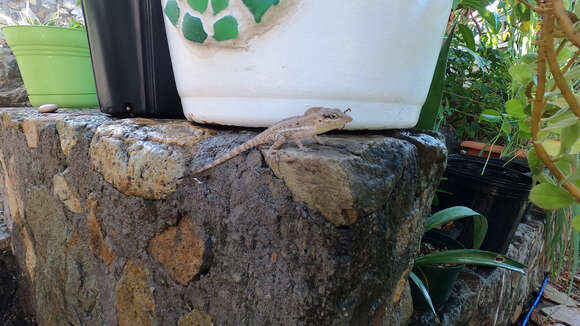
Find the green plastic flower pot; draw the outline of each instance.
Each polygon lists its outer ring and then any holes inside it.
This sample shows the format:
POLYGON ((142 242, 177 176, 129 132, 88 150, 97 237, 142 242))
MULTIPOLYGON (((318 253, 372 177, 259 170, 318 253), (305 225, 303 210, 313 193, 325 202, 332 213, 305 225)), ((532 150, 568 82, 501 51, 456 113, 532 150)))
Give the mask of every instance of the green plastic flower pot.
POLYGON ((9 26, 2 29, 8 44, 11 48, 16 58, 32 106, 39 106, 45 104, 56 104, 62 107, 78 108, 83 107, 97 107, 98 103, 87 37, 85 30, 47 26, 31 26, 9 26))

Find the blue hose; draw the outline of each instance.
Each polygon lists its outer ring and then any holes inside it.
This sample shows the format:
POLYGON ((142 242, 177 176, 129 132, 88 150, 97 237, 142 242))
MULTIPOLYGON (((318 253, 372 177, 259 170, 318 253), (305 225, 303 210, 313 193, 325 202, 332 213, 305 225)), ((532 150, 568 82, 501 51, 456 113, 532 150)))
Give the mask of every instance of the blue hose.
POLYGON ((537 305, 540 300, 542 296, 546 286, 549 280, 549 277, 547 273, 546 274, 541 287, 538 294, 533 303, 530 309, 526 315, 523 321, 521 326, 526 326, 533 311, 537 305))

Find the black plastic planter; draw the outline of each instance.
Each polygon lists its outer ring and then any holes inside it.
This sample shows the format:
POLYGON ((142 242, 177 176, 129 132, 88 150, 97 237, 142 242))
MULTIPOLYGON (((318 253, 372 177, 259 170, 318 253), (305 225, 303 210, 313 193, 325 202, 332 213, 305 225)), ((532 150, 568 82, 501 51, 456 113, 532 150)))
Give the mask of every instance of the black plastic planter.
MULTIPOLYGON (((484 174, 481 174, 487 158, 465 155, 449 155, 448 164, 444 176, 448 180, 441 180, 440 189, 450 193, 439 193, 439 209, 455 206, 466 206, 484 215, 488 221, 488 233, 480 249, 505 254, 517 227, 529 206, 528 198, 532 183, 529 169, 524 165, 512 162, 507 164, 504 160, 490 159, 487 163, 484 174)), ((464 234, 458 238, 466 246, 471 248, 473 235, 472 221, 467 221, 464 234)))
POLYGON ((94 0, 82 0, 97 90, 101 111, 117 116, 172 118, 183 118, 180 99, 176 89, 167 42, 160 0, 116 0, 112 1, 94 0))
MULTIPOLYGON (((428 290, 434 306, 439 307, 447 301, 450 295, 453 285, 457 278, 459 273, 465 266, 464 264, 447 267, 437 265, 416 267, 412 270, 424 283, 428 290)), ((464 249, 465 247, 459 242, 451 238, 437 230, 432 230, 424 234, 422 241, 430 244, 437 248, 456 249, 464 249)), ((411 292, 415 308, 419 310, 426 310, 428 306, 424 298, 414 283, 410 281, 411 287, 411 292)))

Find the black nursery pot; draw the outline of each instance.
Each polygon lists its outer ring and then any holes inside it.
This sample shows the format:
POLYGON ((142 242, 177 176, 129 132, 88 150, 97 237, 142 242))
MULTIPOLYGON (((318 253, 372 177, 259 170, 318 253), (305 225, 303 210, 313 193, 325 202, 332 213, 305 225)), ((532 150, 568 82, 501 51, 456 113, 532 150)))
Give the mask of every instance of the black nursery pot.
MULTIPOLYGON (((439 205, 436 209, 442 209, 454 206, 466 206, 485 216, 488 221, 488 231, 480 249, 505 254, 517 227, 529 206, 528 196, 532 185, 531 173, 527 166, 517 163, 511 162, 507 164, 504 160, 490 159, 486 166, 486 158, 456 154, 449 156, 447 168, 444 176, 447 180, 441 180, 440 189, 449 193, 438 193, 439 205), (485 173, 480 174, 485 166, 485 173)), ((473 243, 473 229, 471 219, 466 219, 464 233, 458 238, 465 246, 471 248, 473 243)))
POLYGON ((161 0, 82 0, 84 14, 97 90, 101 111, 116 116, 171 118, 184 118, 181 103, 175 84, 162 13, 161 0))
MULTIPOLYGON (((428 289, 430 296, 435 307, 439 307, 447 301, 451 293, 452 287, 456 280, 459 272, 466 266, 462 264, 448 267, 436 265, 421 266, 421 268, 414 267, 413 271, 423 282, 428 289)), ((464 249, 465 247, 459 242, 437 230, 431 230, 423 236, 422 241, 430 244, 437 248, 446 248, 450 250, 455 249, 464 249)), ((419 310, 426 310, 428 306, 422 294, 414 283, 410 282, 413 301, 415 308, 419 310)))

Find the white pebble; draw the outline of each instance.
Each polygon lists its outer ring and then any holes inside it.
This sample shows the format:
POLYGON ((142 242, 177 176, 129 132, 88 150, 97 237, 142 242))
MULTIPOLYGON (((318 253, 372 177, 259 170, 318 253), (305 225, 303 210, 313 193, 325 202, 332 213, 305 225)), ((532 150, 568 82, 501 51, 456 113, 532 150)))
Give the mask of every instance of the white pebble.
POLYGON ((46 105, 42 105, 38 108, 38 112, 43 113, 49 113, 57 111, 58 107, 58 105, 54 104, 44 104, 46 105))

